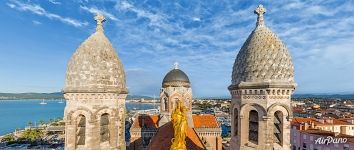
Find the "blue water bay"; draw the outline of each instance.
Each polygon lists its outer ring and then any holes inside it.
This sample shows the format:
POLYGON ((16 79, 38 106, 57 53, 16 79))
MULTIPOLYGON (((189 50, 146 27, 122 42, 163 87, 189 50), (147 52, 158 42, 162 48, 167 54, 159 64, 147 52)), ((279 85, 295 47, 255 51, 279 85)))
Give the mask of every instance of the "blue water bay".
MULTIPOLYGON (((0 135, 12 132, 17 128, 23 128, 27 126, 30 121, 33 125, 38 124, 40 120, 46 121, 46 122, 52 119, 62 118, 64 110, 65 105, 65 101, 61 103, 61 100, 45 100, 46 105, 41 105, 42 100, 0 100, 0 135)), ((129 111, 134 108, 139 109, 150 109, 155 108, 158 106, 151 104, 130 103, 126 103, 126 107, 129 111)))

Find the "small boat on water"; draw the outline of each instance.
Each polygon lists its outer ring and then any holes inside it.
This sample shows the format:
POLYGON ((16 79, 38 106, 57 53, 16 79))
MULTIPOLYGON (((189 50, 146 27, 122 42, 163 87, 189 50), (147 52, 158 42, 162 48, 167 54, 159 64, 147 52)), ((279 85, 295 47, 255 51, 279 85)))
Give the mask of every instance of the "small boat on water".
POLYGON ((64 103, 63 100, 61 100, 57 103, 64 103))
POLYGON ((43 105, 47 104, 48 103, 44 102, 44 98, 40 104, 43 105))

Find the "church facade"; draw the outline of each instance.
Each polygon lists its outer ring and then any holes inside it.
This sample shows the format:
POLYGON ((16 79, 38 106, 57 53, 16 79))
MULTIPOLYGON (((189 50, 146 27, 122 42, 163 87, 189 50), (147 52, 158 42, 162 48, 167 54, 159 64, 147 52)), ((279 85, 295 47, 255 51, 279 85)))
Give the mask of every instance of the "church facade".
MULTIPOLYGON (((192 113, 192 92, 191 83, 187 75, 175 64, 174 68, 167 73, 162 82, 160 93, 160 113, 155 115, 137 114, 130 130, 131 138, 130 144, 126 146, 125 137, 125 99, 128 93, 126 86, 124 68, 114 48, 104 33, 103 26, 105 19, 102 15, 98 15, 94 18, 97 22, 96 31, 82 43, 73 55, 68 64, 65 83, 63 90, 64 96, 67 101, 64 112, 65 130, 65 149, 70 150, 80 149, 85 150, 123 150, 127 148, 131 150, 169 150, 174 136, 171 120, 171 113, 176 107, 176 101, 182 101, 187 110, 187 116, 186 144, 188 150, 222 150, 221 128, 214 115, 207 114, 197 115, 192 113)), ((241 48, 237 56, 233 67, 231 84, 228 88, 232 97, 231 106, 231 132, 230 150, 290 150, 290 122, 292 118, 291 104, 291 96, 296 86, 294 79, 294 69, 291 57, 285 45, 274 32, 265 25, 264 16, 266 9, 260 4, 254 12, 258 15, 256 26, 241 48)))
POLYGON ((230 149, 235 150, 290 150, 290 122, 292 118, 291 101, 291 96, 296 86, 294 79, 294 69, 291 57, 284 43, 265 25, 264 18, 264 14, 267 10, 260 4, 254 12, 258 15, 256 27, 249 36, 241 48, 237 56, 233 67, 232 76, 232 83, 228 88, 232 97, 231 107, 232 115, 232 137, 230 143, 230 149))

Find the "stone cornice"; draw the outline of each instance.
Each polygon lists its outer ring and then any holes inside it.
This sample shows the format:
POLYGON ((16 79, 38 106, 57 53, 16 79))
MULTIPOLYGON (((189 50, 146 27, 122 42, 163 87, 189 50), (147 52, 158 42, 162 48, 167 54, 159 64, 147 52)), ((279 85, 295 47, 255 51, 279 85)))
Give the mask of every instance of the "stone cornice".
POLYGON ((128 94, 128 90, 126 88, 124 89, 111 88, 99 89, 82 88, 71 88, 67 87, 62 90, 62 93, 91 93, 113 93, 124 94, 128 94))
POLYGON ((168 87, 185 87, 189 88, 190 87, 190 83, 188 82, 176 81, 172 81, 174 82, 166 82, 162 84, 162 86, 163 88, 168 87))
POLYGON ((227 88, 230 90, 245 89, 253 89, 270 88, 285 88, 296 89, 294 88, 298 85, 296 83, 282 82, 241 82, 240 84, 236 85, 231 85, 227 88))
POLYGON ((86 93, 64 93, 64 95, 65 99, 70 100, 81 100, 79 99, 92 100, 111 99, 125 99, 127 95, 128 94, 112 93, 92 93, 94 92, 90 93, 84 92, 86 93))

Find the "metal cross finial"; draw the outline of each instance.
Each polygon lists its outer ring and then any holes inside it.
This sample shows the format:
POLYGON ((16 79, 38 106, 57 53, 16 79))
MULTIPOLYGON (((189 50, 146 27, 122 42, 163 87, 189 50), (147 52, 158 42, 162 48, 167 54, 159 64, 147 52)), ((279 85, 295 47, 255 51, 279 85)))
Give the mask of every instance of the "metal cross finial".
POLYGON ((179 65, 178 62, 175 62, 174 65, 174 69, 179 69, 179 65))
POLYGON ((263 14, 267 13, 266 12, 266 9, 262 6, 264 5, 259 4, 261 5, 257 5, 259 6, 255 9, 254 13, 258 15, 257 22, 257 26, 262 26, 264 25, 264 21, 263 14))
POLYGON ((103 31, 103 22, 105 22, 105 18, 102 14, 98 13, 94 18, 96 20, 97 24, 96 31, 103 31))

